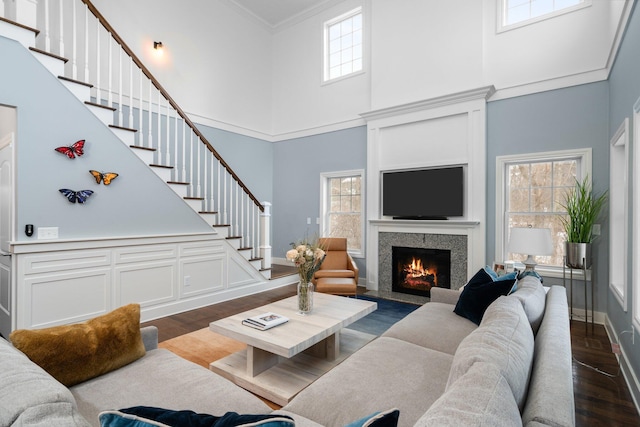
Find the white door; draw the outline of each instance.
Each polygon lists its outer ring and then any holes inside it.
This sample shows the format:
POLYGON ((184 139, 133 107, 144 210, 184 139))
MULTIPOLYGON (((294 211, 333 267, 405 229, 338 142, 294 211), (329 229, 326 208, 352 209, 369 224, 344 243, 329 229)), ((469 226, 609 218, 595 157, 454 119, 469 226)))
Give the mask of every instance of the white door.
POLYGON ((14 207, 13 166, 14 132, 0 138, 0 333, 7 339, 11 329, 12 301, 11 268, 11 258, 9 242, 13 240, 14 234, 13 219, 14 215, 13 211, 14 207))

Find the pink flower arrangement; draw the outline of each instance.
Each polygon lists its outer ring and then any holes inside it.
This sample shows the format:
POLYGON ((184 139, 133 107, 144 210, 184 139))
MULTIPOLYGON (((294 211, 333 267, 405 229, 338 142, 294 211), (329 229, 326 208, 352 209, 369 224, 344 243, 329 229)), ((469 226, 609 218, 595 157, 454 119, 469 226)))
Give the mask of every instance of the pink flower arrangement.
POLYGON ((304 243, 293 244, 294 248, 290 250, 286 253, 287 260, 294 262, 298 270, 301 281, 307 283, 311 281, 315 272, 320 268, 325 256, 325 252, 316 242, 311 243, 303 242, 304 243))

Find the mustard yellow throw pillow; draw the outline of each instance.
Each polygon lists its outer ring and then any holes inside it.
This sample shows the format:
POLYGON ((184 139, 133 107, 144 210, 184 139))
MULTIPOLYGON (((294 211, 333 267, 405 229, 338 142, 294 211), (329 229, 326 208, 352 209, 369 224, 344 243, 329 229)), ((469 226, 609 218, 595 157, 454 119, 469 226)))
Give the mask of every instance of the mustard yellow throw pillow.
POLYGON ((36 330, 15 330, 9 335, 13 345, 60 382, 68 387, 117 369, 136 360, 146 354, 140 331, 140 304, 129 304, 106 314, 79 324, 66 325, 36 330))

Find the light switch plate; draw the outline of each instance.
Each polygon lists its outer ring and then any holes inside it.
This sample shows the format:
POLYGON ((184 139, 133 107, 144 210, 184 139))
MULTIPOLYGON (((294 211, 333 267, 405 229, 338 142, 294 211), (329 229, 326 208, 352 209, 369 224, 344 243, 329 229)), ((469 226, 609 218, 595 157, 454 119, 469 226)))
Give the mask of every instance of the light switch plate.
POLYGON ((38 227, 37 232, 37 238, 40 239, 57 239, 58 237, 58 227, 38 227))

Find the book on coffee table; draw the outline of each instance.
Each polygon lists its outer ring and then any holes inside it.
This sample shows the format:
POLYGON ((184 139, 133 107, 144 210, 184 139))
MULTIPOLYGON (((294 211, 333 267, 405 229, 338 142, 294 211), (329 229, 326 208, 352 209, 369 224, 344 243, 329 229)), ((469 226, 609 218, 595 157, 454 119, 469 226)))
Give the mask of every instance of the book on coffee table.
POLYGON ((249 326, 258 329, 262 330, 266 330, 285 323, 289 320, 288 318, 277 314, 272 312, 268 312, 260 315, 247 318, 242 321, 243 325, 249 326))

